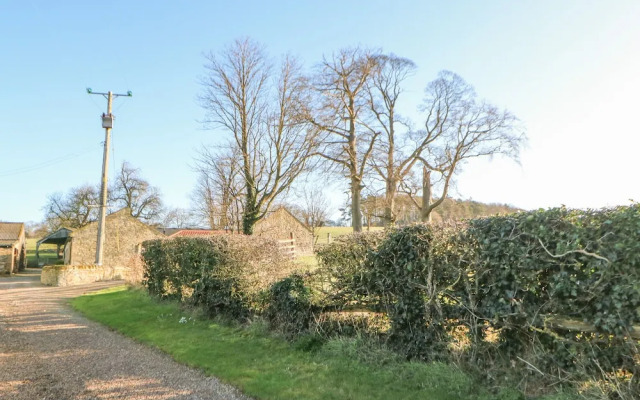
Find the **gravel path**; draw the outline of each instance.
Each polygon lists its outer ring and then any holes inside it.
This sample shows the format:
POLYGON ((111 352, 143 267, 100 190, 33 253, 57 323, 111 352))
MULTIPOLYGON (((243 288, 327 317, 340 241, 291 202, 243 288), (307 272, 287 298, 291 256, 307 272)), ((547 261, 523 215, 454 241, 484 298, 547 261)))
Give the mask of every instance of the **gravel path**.
POLYGON ((0 399, 48 400, 133 399, 156 400, 181 399, 248 399, 235 389, 211 377, 206 377, 200 372, 177 363, 164 353, 144 346, 84 318, 66 306, 67 299, 92 291, 116 285, 123 282, 104 282, 65 288, 44 287, 40 284, 39 269, 29 269, 24 273, 8 278, 0 278, 0 399))

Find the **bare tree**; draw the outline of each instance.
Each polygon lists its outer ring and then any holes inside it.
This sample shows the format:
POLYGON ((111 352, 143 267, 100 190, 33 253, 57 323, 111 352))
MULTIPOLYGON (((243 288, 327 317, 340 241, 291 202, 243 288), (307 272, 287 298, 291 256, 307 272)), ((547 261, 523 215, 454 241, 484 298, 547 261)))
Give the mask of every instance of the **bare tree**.
POLYGON ((457 75, 448 71, 442 71, 437 79, 427 85, 423 108, 426 115, 424 126, 426 130, 418 132, 428 143, 423 154, 419 158, 422 169, 422 181, 407 179, 402 184, 403 191, 407 193, 415 204, 421 211, 421 217, 424 222, 428 222, 432 211, 446 199, 453 177, 469 159, 500 154, 517 160, 521 146, 526 139, 525 135, 519 128, 517 118, 507 110, 503 110, 485 101, 478 100, 474 88, 457 75), (419 203, 416 195, 422 191, 422 198, 419 203), (435 195, 434 188, 438 188, 439 195, 435 195))
POLYGON ((241 231, 243 192, 244 187, 241 172, 240 158, 232 146, 228 148, 203 148, 196 160, 196 169, 198 176, 197 185, 193 195, 193 200, 195 205, 194 210, 201 220, 206 221, 211 229, 224 229, 241 231))
POLYGON ((296 61, 289 56, 284 59, 279 69, 275 72, 262 46, 248 39, 238 41, 218 55, 212 53, 207 56, 207 76, 202 80, 203 92, 201 102, 208 114, 208 124, 225 130, 231 134, 234 147, 239 152, 242 162, 241 170, 245 188, 243 208, 243 233, 252 234, 255 223, 265 216, 276 198, 288 190, 297 177, 307 170, 309 162, 317 147, 316 132, 306 121, 307 84, 296 61))
POLYGON ((357 232, 362 231, 361 193, 368 160, 372 153, 379 132, 369 126, 367 122, 367 103, 366 88, 376 68, 376 58, 371 51, 358 48, 349 48, 340 51, 329 59, 325 58, 319 67, 317 78, 314 86, 319 95, 318 109, 310 116, 312 123, 328 135, 320 155, 329 161, 348 177, 350 185, 351 211, 352 228, 357 232))
POLYGON ((324 226, 328 218, 328 213, 329 203, 321 188, 316 186, 311 188, 304 188, 301 196, 303 201, 301 209, 301 214, 305 223, 310 229, 315 240, 318 228, 324 226))
MULTIPOLYGON (((374 156, 369 160, 374 170, 384 183, 385 187, 384 206, 384 215, 379 215, 387 226, 394 224, 397 218, 395 210, 395 201, 400 184, 413 168, 422 153, 431 142, 431 137, 427 136, 421 137, 411 134, 409 123, 397 113, 397 107, 399 99, 404 90, 402 84, 415 70, 415 64, 410 60, 392 55, 376 55, 378 65, 367 85, 368 107, 374 116, 377 123, 375 127, 383 131, 379 141, 376 145, 374 156), (400 133, 399 127, 404 128, 400 133)), ((374 215, 370 213, 368 220, 374 215)))
MULTIPOLYGON (((372 226, 379 226, 381 219, 384 223, 384 212, 386 208, 387 204, 384 197, 369 194, 364 197, 362 203, 363 214, 368 232, 372 226)), ((394 203, 395 205, 395 198, 394 203)))
POLYGON ((116 207, 121 208, 128 207, 131 211, 131 215, 147 223, 155 221, 160 217, 162 210, 162 203, 159 190, 140 176, 140 170, 131 166, 126 160, 122 164, 110 193, 111 200, 116 207))
POLYGON ((40 222, 29 221, 25 223, 25 234, 27 238, 42 238, 49 233, 49 228, 46 221, 40 222))
POLYGON ((94 186, 84 185, 71 189, 67 194, 55 193, 48 197, 47 203, 44 207, 45 213, 45 222, 50 231, 54 231, 61 227, 76 228, 80 228, 98 219, 99 190, 94 186))
POLYGON ((162 222, 162 227, 179 228, 192 228, 196 225, 194 222, 194 217, 191 211, 183 208, 172 208, 167 210, 163 213, 162 222))

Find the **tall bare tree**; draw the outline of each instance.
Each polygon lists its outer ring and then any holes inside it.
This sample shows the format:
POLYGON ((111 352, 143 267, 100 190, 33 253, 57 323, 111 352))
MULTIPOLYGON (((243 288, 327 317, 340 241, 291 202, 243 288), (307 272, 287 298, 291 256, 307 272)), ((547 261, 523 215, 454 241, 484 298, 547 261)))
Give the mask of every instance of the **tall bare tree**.
POLYGON ((221 128, 231 135, 234 146, 239 152, 242 162, 242 173, 245 189, 243 209, 243 233, 252 234, 255 223, 264 217, 275 199, 288 190, 297 177, 307 170, 309 162, 317 147, 317 132, 306 121, 307 84, 295 59, 286 56, 277 70, 273 67, 262 46, 251 40, 239 40, 219 54, 210 53, 207 57, 207 75, 202 81, 203 91, 200 102, 208 113, 208 125, 221 128))
POLYGON ((367 94, 367 85, 375 71, 377 63, 375 55, 371 51, 355 47, 341 50, 330 58, 325 58, 321 64, 314 85, 319 96, 317 109, 311 116, 311 121, 327 135, 321 155, 348 177, 350 186, 352 228, 357 232, 362 231, 362 212, 361 208, 363 181, 368 165, 368 161, 380 132, 368 125, 367 94))
POLYGON ((162 202, 159 189, 153 186, 140 175, 140 170, 135 168, 125 161, 121 165, 121 167, 110 191, 110 199, 115 207, 122 208, 126 207, 130 209, 132 216, 139 219, 144 222, 149 223, 157 221, 162 213, 162 202))
POLYGON ((163 212, 162 221, 162 226, 172 228, 192 228, 197 225, 194 220, 194 215, 190 210, 182 208, 171 208, 163 212))
POLYGON ((241 174, 241 159, 233 147, 226 148, 202 148, 196 160, 196 170, 198 174, 197 186, 192 197, 195 205, 194 210, 201 220, 206 221, 211 229, 224 229, 241 231, 243 191, 244 186, 241 174))
POLYGON ((415 64, 410 60, 393 55, 381 55, 376 55, 377 67, 367 85, 368 106, 376 121, 373 129, 380 129, 382 133, 375 147, 374 157, 369 160, 374 170, 384 183, 385 187, 384 206, 384 212, 381 216, 386 226, 394 224, 397 218, 395 207, 395 202, 400 184, 411 171, 422 153, 430 143, 430 137, 417 135, 410 130, 410 123, 399 115, 397 108, 400 97, 404 91, 402 83, 415 72, 415 64))
POLYGON ((99 190, 96 186, 84 185, 71 189, 67 194, 57 193, 50 195, 44 208, 45 214, 45 222, 49 230, 53 231, 61 227, 76 228, 80 228, 98 219, 99 190))
MULTIPOLYGON (((446 199, 453 178, 468 159, 497 155, 503 155, 517 160, 521 146, 526 139, 524 132, 520 129, 517 118, 507 110, 502 110, 487 102, 478 99, 473 87, 456 74, 448 71, 442 71, 437 78, 426 87, 423 108, 425 115, 424 131, 419 132, 428 142, 425 151, 419 158, 422 169, 422 181, 408 179, 402 182, 403 189, 421 211, 421 217, 424 222, 428 222, 432 211, 446 199), (418 201, 417 195, 422 191, 422 200, 418 201), (439 190, 436 195, 434 187, 439 190), (438 185, 433 183, 434 178, 438 185)), ((420 176, 419 171, 414 177, 420 176)))

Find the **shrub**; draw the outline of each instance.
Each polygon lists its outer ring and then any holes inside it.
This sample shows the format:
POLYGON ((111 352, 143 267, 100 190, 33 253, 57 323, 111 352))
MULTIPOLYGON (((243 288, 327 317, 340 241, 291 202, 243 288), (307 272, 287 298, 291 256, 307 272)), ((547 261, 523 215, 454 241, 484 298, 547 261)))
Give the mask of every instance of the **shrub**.
POLYGON ((414 225, 391 231, 385 241, 370 255, 367 285, 369 291, 379 297, 391 322, 390 340, 409 358, 431 359, 440 357, 445 348, 446 340, 446 326, 452 314, 451 303, 446 296, 460 281, 461 275, 457 254, 459 248, 452 245, 453 234, 458 228, 445 226, 414 225))
POLYGON ((360 305, 370 305, 378 300, 370 297, 366 283, 367 271, 367 266, 365 262, 369 254, 376 249, 386 236, 384 232, 358 233, 338 237, 335 241, 322 247, 317 253, 319 264, 318 274, 324 285, 323 289, 327 296, 326 301, 332 306, 339 309, 349 306, 360 305))
POLYGON ((268 296, 266 302, 265 316, 269 322, 272 329, 277 329, 290 338, 308 332, 310 324, 313 318, 313 314, 314 308, 311 303, 311 296, 310 289, 305 286, 304 276, 297 274, 293 274, 288 277, 273 284, 268 291, 268 296))
POLYGON ((522 213, 509 216, 487 218, 470 221, 467 236, 477 244, 474 279, 476 284, 472 295, 477 302, 464 304, 475 314, 489 321, 494 328, 500 331, 500 351, 511 358, 531 352, 531 361, 540 369, 556 376, 581 372, 591 374, 617 370, 637 371, 637 365, 627 339, 630 328, 639 321, 640 293, 638 283, 640 269, 640 244, 637 239, 640 228, 640 207, 636 206, 584 211, 560 208, 522 213), (533 351, 532 346, 542 347, 544 351, 533 351))
POLYGON ((144 243, 145 278, 144 283, 151 294, 165 298, 175 298, 194 305, 202 305, 212 314, 222 314, 235 319, 243 320, 259 308, 258 297, 259 293, 267 288, 274 282, 290 273, 294 268, 293 264, 282 255, 276 242, 258 237, 224 235, 207 238, 182 238, 148 241, 144 243))

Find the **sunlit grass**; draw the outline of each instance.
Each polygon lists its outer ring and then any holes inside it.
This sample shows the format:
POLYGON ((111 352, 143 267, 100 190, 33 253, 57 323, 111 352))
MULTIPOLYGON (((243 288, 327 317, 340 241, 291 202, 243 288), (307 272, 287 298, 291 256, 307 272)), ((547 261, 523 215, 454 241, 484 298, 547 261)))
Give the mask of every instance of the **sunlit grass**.
MULTIPOLYGON (((53 264, 58 263, 57 254, 57 246, 52 244, 42 244, 39 249, 40 255, 40 260, 48 264, 53 264)), ((27 238, 26 241, 27 256, 27 260, 28 266, 33 267, 37 267, 36 252, 36 245, 39 238, 27 238)))
MULTIPOLYGON (((353 227, 321 227, 316 229, 315 234, 317 238, 316 244, 326 244, 328 239, 328 234, 330 234, 332 240, 340 236, 349 234, 353 232, 353 227)), ((363 228, 363 232, 374 231, 382 230, 382 227, 372 227, 369 229, 365 226, 363 228)))
POLYGON ((179 304, 153 301, 144 291, 121 287, 96 294, 79 297, 72 301, 73 306, 89 317, 141 342, 159 348, 173 356, 177 361, 199 368, 239 388, 248 395, 261 399, 468 399, 492 398, 467 376, 453 367, 443 364, 408 363, 393 357, 383 362, 363 361, 357 357, 361 345, 351 339, 336 340, 313 347, 314 351, 300 350, 309 347, 289 343, 269 335, 259 329, 245 329, 212 322, 180 309, 179 304))

